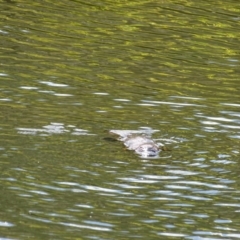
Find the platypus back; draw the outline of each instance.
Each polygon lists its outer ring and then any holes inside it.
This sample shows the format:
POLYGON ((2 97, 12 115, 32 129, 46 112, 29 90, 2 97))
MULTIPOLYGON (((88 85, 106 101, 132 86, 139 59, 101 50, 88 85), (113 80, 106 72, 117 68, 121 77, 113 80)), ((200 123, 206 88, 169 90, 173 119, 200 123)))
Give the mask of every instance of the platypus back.
POLYGON ((138 154, 143 157, 156 157, 161 150, 158 144, 152 139, 151 140, 151 135, 141 131, 120 130, 119 130, 111 130, 110 133, 114 134, 119 136, 118 140, 123 142, 126 147, 130 150, 133 150, 138 154))

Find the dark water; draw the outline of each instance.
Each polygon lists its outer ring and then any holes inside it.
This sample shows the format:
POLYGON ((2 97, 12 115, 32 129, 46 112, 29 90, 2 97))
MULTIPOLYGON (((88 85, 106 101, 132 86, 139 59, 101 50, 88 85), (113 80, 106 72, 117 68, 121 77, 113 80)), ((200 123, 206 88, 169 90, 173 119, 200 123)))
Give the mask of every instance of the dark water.
POLYGON ((64 1, 53 3, 49 1, 0 1, 0 54, 0 107, 1 111, 0 120, 0 181, 1 185, 0 192, 0 239, 195 239, 240 239, 240 168, 239 161, 240 131, 239 68, 240 10, 238 1, 90 1, 64 1), (107 140, 109 129, 147 129, 159 130, 152 137, 164 143, 171 151, 162 152, 157 160, 140 158, 132 152, 125 150, 121 142, 107 140))

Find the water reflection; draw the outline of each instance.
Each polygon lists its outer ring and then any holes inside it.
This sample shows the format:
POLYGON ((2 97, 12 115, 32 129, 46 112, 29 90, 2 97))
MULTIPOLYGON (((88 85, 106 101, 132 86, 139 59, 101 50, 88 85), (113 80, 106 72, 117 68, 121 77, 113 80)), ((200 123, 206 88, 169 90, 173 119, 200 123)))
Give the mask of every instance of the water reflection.
POLYGON ((239 2, 233 1, 212 3, 204 1, 180 1, 176 3, 167 1, 85 2, 74 1, 48 2, 25 2, 2 1, 1 6, 1 43, 0 101, 1 117, 0 126, 1 213, 0 221, 0 239, 79 239, 176 239, 221 239, 240 238, 239 227, 239 135, 240 118, 239 109, 239 10, 239 2), (116 141, 104 141, 110 129, 145 129, 151 127, 156 130, 154 137, 158 142, 171 146, 171 152, 162 153, 159 159, 139 158, 116 141))
POLYGON ((40 133, 40 135, 46 134, 45 135, 57 134, 70 133, 73 135, 95 135, 90 133, 89 134, 88 130, 80 129, 73 125, 68 125, 66 126, 65 127, 63 123, 51 123, 48 125, 44 126, 40 129, 32 128, 17 128, 18 133, 20 134, 24 134, 35 135, 40 133))

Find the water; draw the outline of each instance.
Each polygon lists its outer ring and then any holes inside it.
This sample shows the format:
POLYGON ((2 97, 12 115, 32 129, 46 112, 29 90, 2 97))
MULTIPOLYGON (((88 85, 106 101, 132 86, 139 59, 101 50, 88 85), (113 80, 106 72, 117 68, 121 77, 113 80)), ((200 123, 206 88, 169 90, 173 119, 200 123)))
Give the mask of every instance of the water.
POLYGON ((0 109, 0 146, 1 194, 0 239, 195 239, 240 239, 240 213, 239 164, 240 115, 239 87, 239 8, 237 2, 174 1, 170 2, 140 1, 131 2, 93 1, 86 3, 75 1, 60 1, 62 3, 17 1, 4 1, 0 3, 1 13, 0 109), (122 143, 117 141, 107 141, 109 129, 136 130, 147 128, 157 130, 152 137, 163 142, 171 151, 160 152, 160 158, 144 159, 125 149, 122 143))

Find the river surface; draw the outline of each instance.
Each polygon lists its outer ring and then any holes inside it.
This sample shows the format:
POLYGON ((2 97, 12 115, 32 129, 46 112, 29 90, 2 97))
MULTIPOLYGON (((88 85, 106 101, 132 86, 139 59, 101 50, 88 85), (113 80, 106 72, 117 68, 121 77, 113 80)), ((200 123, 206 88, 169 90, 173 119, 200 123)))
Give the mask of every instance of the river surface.
POLYGON ((196 1, 192 0, 168 1, 141 0, 137 1, 65 1, 35 1, 8 0, 0 2, 0 157, 0 240, 51 239, 91 239, 96 240, 125 239, 192 239, 197 240, 240 239, 240 63, 240 10, 238 1, 196 1), (126 150, 121 142, 111 139, 108 132, 112 129, 127 130, 154 130, 153 138, 167 146, 168 150, 161 152, 159 158, 141 158, 132 151, 126 150))

